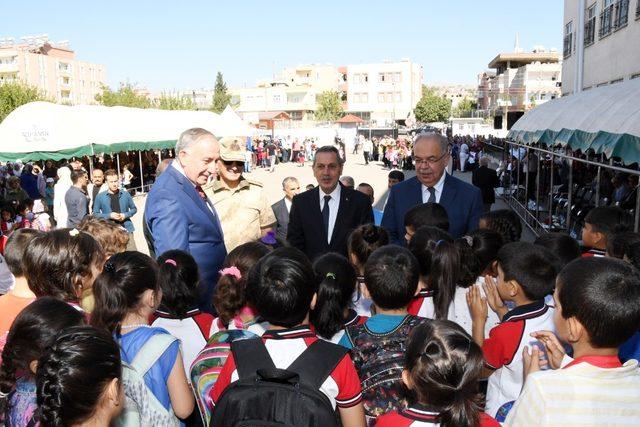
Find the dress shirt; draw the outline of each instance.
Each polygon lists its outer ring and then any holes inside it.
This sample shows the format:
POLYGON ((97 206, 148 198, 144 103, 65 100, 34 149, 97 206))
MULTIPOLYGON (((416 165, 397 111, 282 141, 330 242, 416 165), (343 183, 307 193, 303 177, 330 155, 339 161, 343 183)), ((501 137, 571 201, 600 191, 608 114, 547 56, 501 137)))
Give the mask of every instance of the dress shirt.
MULTIPOLYGON (((439 180, 433 188, 435 188, 435 195, 436 203, 439 203, 441 197, 446 176, 446 172, 444 172, 439 180)), ((426 185, 422 184, 421 186, 422 192, 422 202, 425 203, 428 201, 430 194, 426 185)))
POLYGON ((329 220, 327 238, 327 243, 331 243, 331 238, 335 225, 340 202, 341 188, 339 183, 334 190, 330 194, 326 194, 319 188, 319 201, 320 211, 322 211, 324 204, 324 196, 327 195, 331 196, 331 199, 328 204, 330 210, 329 215, 329 220))
POLYGON ((290 213, 292 204, 292 203, 293 202, 286 197, 284 199, 285 206, 287 210, 288 213, 290 213))

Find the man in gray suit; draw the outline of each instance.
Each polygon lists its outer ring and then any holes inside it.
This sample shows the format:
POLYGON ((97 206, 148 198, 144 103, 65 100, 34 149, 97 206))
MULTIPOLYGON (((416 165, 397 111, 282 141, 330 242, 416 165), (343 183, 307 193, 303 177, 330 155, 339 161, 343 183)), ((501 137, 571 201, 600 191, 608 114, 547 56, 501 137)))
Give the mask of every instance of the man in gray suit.
POLYGON ((293 197, 300 192, 300 186, 298 180, 294 177, 288 177, 283 180, 282 186, 286 196, 271 206, 277 220, 276 231, 277 238, 286 241, 289 217, 293 197))

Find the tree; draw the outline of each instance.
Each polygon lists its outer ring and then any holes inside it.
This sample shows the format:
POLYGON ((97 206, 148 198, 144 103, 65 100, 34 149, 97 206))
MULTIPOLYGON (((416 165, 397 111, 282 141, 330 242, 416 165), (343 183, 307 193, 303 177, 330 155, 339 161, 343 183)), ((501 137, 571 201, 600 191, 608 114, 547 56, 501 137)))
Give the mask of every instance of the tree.
POLYGON ((433 89, 423 85, 423 90, 422 97, 414 109, 415 116, 418 121, 427 123, 434 122, 442 122, 447 120, 451 114, 451 102, 445 98, 438 96, 433 89))
POLYGON ((466 113, 473 111, 477 109, 477 102, 468 98, 466 98, 461 101, 453 111, 452 114, 455 117, 462 117, 466 113))
POLYGON ((133 85, 129 83, 121 83, 119 89, 116 91, 111 90, 108 86, 104 85, 102 87, 103 93, 96 95, 95 99, 101 104, 107 106, 121 106, 139 108, 151 108, 152 104, 151 100, 146 95, 139 93, 133 85))
POLYGON ((334 121, 340 118, 343 114, 343 109, 339 93, 335 91, 324 91, 316 97, 317 106, 318 106, 315 116, 316 120, 321 121, 334 121))
POLYGON ((27 103, 35 101, 42 101, 46 100, 40 91, 35 87, 33 87, 21 82, 13 82, 9 83, 0 84, 0 123, 16 108, 27 103))
POLYGON ((227 91, 227 87, 224 82, 222 72, 217 72, 216 80, 213 97, 213 103, 211 109, 214 113, 219 113, 223 112, 225 108, 229 105, 231 99, 231 95, 227 91))
POLYGON ((154 107, 159 109, 166 110, 196 110, 197 107, 193 100, 188 96, 184 96, 174 97, 167 95, 163 93, 159 99, 154 103, 154 107))

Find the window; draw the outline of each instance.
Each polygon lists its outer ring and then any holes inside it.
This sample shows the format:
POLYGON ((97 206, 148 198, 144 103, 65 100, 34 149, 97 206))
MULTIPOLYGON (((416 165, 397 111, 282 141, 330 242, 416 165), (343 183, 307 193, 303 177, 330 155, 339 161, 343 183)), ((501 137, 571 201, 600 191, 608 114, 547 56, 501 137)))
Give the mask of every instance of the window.
POLYGON ((385 80, 386 74, 384 73, 379 73, 379 82, 385 82, 385 80))
POLYGON ((584 43, 585 47, 591 45, 594 41, 596 21, 596 4, 594 4, 587 9, 585 26, 584 39, 584 43))
POLYGON ((402 96, 401 92, 395 92, 394 97, 394 102, 401 102, 402 100, 402 96))
POLYGON ((621 28, 627 25, 628 21, 629 4, 629 0, 617 0, 615 4, 614 18, 613 25, 614 30, 621 28))
POLYGON ((600 22, 599 37, 601 38, 605 37, 611 33, 613 26, 613 13, 614 5, 613 0, 604 0, 603 6, 603 10, 600 14, 600 22))
POLYGON ((563 57, 566 58, 570 57, 572 53, 573 37, 572 20, 565 25, 565 33, 563 43, 563 57))
POLYGON ((281 96, 278 94, 276 94, 272 96, 272 99, 273 103, 277 104, 281 103, 281 96))
POLYGON ((385 101, 385 97, 384 93, 380 92, 379 94, 378 92, 378 103, 384 103, 385 101))

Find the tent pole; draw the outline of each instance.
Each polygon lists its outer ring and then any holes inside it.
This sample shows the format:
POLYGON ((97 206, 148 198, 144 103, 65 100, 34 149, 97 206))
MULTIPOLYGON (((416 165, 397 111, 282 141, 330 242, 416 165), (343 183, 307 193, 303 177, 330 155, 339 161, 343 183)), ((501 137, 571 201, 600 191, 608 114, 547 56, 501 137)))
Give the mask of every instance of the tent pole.
POLYGON ((565 220, 567 232, 570 233, 570 229, 571 211, 572 207, 573 185, 573 163, 572 159, 568 159, 569 165, 569 181, 567 210, 566 217, 566 222, 565 220))
POLYGON ((93 172, 93 160, 92 156, 88 156, 89 164, 89 175, 90 179, 91 179, 93 172))
POLYGON ((639 184, 636 188, 636 202, 635 213, 634 232, 636 232, 637 233, 639 228, 640 222, 640 186, 639 184))
POLYGON ((141 192, 142 193, 144 193, 144 187, 143 172, 142 159, 141 150, 137 150, 139 151, 139 160, 140 174, 141 192))
POLYGON ((529 203, 528 194, 529 196, 529 186, 530 182, 529 177, 529 166, 531 161, 530 154, 530 150, 531 149, 527 148, 526 155, 527 160, 526 165, 525 186, 525 197, 524 202, 527 209, 528 209, 529 203))
POLYGON ((121 174, 120 166, 119 153, 116 153, 116 157, 118 173, 119 178, 122 179, 121 174))
MULTIPOLYGON (((540 167, 541 160, 540 156, 538 156, 537 161, 537 171, 535 183, 536 187, 535 198, 536 196, 535 204, 536 204, 535 208, 536 212, 536 223, 540 221, 539 215, 540 211, 539 209, 540 187, 540 175, 541 165, 540 167)), ((535 152, 534 155, 536 155, 535 152)))
MULTIPOLYGON (((597 170, 596 189, 596 196, 595 207, 599 207, 600 197, 600 193, 601 173, 601 168, 599 165, 597 170)), ((603 160, 603 156, 601 154, 600 159, 601 164, 603 160)))
POLYGON ((554 154, 551 155, 550 174, 549 194, 548 209, 548 227, 549 225, 548 231, 550 231, 553 223, 553 218, 552 213, 553 209, 553 197, 554 175, 554 154))

